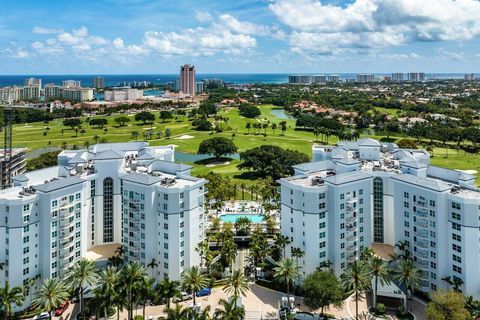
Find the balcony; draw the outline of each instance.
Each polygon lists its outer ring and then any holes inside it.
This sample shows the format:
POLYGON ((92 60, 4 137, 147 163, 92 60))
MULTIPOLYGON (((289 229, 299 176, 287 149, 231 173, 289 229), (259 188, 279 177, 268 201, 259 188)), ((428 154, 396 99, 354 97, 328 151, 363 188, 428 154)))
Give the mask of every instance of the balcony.
POLYGON ((64 260, 74 256, 75 252, 74 251, 70 251, 64 254, 61 254, 60 257, 63 261, 64 260))
POLYGON ((418 267, 422 270, 429 270, 429 262, 425 260, 418 260, 414 263, 416 263, 418 267))
POLYGON ((358 241, 358 236, 356 235, 351 236, 347 237, 347 241, 350 242, 358 241))
POLYGON ((415 215, 416 215, 423 218, 428 218, 428 210, 419 208, 418 207, 415 213, 415 215))
POLYGON ((426 241, 424 242, 415 241, 414 244, 416 247, 424 249, 428 249, 428 243, 426 241))
POLYGON ((75 211, 71 211, 67 209, 64 209, 60 210, 60 218, 63 219, 67 219, 73 216, 75 216, 75 211))
POLYGON ((347 260, 348 263, 352 263, 356 261, 357 259, 357 257, 355 256, 349 256, 348 255, 347 260))
POLYGON ((70 252, 72 249, 73 251, 74 246, 73 242, 67 242, 66 244, 62 246, 61 244, 60 249, 60 254, 64 254, 70 252))
POLYGON ((417 232, 413 233, 419 238, 424 239, 428 239, 428 233, 426 232, 417 232))
POLYGON ((61 220, 60 223, 60 227, 61 231, 63 229, 69 229, 71 227, 75 226, 75 220, 71 220, 71 221, 66 219, 65 220, 61 220))
POLYGON ((358 250, 358 245, 354 244, 356 245, 353 245, 347 246, 347 252, 354 252, 358 250))
POLYGON ((358 218, 356 215, 354 216, 350 216, 346 218, 347 223, 352 223, 357 222, 358 218))
POLYGON ((423 229, 428 229, 428 223, 427 223, 424 221, 417 220, 416 226, 423 229))

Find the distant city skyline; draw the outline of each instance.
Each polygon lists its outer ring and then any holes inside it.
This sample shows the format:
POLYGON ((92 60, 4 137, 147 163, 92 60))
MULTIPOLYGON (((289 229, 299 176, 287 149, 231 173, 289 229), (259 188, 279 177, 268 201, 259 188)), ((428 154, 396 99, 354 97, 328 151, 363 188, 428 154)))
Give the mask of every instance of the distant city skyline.
POLYGON ((226 1, 184 0, 173 2, 161 2, 141 0, 127 0, 113 7, 112 0, 89 2, 74 0, 66 2, 54 0, 48 2, 4 0, 0 14, 0 73, 5 75, 30 74, 173 74, 178 72, 178 66, 185 64, 195 65, 198 73, 302 73, 306 72, 337 73, 382 73, 409 72, 476 73, 480 60, 480 21, 478 17, 480 2, 473 0, 430 0, 422 1, 396 0, 249 0, 234 2, 226 1))

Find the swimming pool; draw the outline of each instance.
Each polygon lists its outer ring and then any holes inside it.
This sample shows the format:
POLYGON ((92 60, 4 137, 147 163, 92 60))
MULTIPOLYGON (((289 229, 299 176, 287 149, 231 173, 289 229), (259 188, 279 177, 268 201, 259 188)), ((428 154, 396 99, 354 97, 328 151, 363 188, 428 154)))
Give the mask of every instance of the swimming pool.
POLYGON ((222 222, 226 222, 235 223, 238 218, 246 217, 247 218, 253 223, 257 224, 263 222, 263 218, 264 216, 260 214, 241 214, 228 213, 224 214, 221 214, 219 217, 222 222))

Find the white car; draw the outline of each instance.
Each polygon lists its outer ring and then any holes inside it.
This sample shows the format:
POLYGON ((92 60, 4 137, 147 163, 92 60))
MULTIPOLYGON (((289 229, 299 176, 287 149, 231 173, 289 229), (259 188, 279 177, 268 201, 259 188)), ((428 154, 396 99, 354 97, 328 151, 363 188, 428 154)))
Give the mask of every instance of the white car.
POLYGON ((34 318, 33 316, 33 320, 36 320, 49 319, 49 313, 47 312, 44 312, 40 313, 41 314, 35 316, 34 318))
POLYGON ((172 299, 174 303, 181 302, 192 299, 192 295, 186 292, 181 292, 180 295, 172 299))

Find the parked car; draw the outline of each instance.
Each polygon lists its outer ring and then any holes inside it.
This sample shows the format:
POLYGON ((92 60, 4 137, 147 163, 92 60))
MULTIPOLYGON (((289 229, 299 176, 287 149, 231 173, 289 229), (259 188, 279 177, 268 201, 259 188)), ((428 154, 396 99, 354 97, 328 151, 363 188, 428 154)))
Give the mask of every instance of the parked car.
POLYGON ((62 315, 68 307, 69 306, 69 302, 67 300, 66 302, 59 306, 55 311, 54 315, 58 317, 62 315))
POLYGON ((196 296, 198 297, 207 296, 211 294, 211 288, 206 288, 202 289, 196 292, 196 296))
POLYGON ((172 299, 174 303, 182 302, 188 300, 192 299, 192 295, 186 292, 181 292, 179 296, 175 297, 172 299))
POLYGON ((44 312, 40 313, 41 314, 35 316, 34 318, 33 316, 33 320, 38 320, 49 319, 49 313, 47 312, 44 312))

